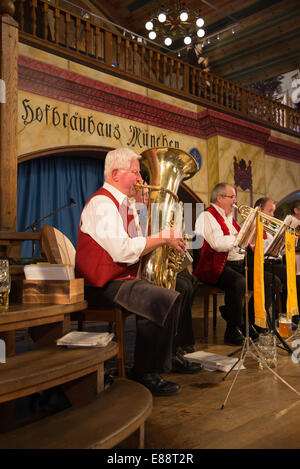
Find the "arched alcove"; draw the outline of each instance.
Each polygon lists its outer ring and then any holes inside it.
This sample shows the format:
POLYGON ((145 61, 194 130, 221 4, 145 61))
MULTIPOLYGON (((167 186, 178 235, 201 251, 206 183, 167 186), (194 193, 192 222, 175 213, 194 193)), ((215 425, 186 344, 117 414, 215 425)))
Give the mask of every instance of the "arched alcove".
MULTIPOLYGON (((39 230, 42 225, 49 224, 55 226, 67 235, 76 247, 77 241, 77 232, 81 211, 86 201, 103 183, 104 160, 107 152, 113 148, 88 146, 72 146, 68 147, 59 147, 48 149, 19 156, 18 163, 18 231, 34 229, 39 230), (67 204, 72 200, 77 204, 67 204)), ((195 221, 196 203, 201 203, 200 199, 186 184, 182 183, 179 189, 178 194, 181 201, 192 205, 193 219, 193 227, 195 221)), ((30 257, 32 253, 31 242, 23 243, 22 253, 23 257, 30 257)))
POLYGON ((291 213, 291 208, 294 200, 298 199, 299 201, 300 199, 300 189, 298 190, 293 192, 288 195, 276 204, 277 206, 274 214, 277 219, 283 220, 286 216, 287 215, 291 213))

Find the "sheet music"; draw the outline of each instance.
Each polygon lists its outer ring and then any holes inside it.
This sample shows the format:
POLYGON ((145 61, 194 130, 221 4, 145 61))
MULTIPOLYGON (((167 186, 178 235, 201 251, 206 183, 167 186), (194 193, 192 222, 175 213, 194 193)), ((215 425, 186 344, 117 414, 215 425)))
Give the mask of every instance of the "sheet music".
MULTIPOLYGON (((204 368, 208 370, 215 371, 229 372, 234 365, 234 370, 238 369, 237 361, 238 363, 238 358, 235 358, 208 352, 201 351, 197 351, 192 353, 186 354, 184 356, 188 361, 202 364, 204 368)), ((241 367, 242 371, 245 367, 242 363, 241 367)))
POLYGON ((101 333, 97 333, 77 331, 73 331, 68 333, 56 341, 58 346, 77 347, 104 347, 111 341, 115 334, 106 332, 101 333))
POLYGON ((285 239, 285 232, 287 227, 288 226, 283 223, 280 227, 269 245, 264 250, 264 256, 267 257, 269 256, 274 257, 278 257, 279 254, 284 245, 285 239))
POLYGON ((290 228, 295 229, 300 228, 300 221, 297 219, 292 215, 287 215, 284 220, 283 223, 289 226, 290 228))

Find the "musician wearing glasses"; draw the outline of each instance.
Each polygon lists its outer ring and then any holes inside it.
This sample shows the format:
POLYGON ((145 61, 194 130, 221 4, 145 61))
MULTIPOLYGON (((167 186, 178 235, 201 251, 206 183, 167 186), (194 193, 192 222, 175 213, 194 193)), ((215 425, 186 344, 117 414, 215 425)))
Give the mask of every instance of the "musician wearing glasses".
POLYGON ((201 366, 187 362, 182 355, 178 360, 174 337, 180 337, 180 331, 177 326, 181 316, 182 294, 176 291, 159 287, 138 278, 141 257, 164 245, 168 245, 182 253, 185 251, 185 243, 180 232, 173 229, 167 229, 155 235, 144 237, 140 225, 134 202, 138 194, 136 184, 142 182, 140 171, 140 156, 129 148, 120 148, 107 153, 105 161, 105 183, 87 202, 81 214, 76 259, 76 277, 84 277, 86 286, 86 297, 90 306, 105 305, 109 306, 120 305, 138 316, 133 370, 132 378, 142 383, 156 396, 168 396, 176 394, 180 391, 180 386, 176 383, 163 379, 159 373, 165 372, 194 373, 200 370, 201 366))
MULTIPOLYGON (((227 323, 224 340, 227 344, 242 345, 245 333, 244 302, 245 288, 244 253, 238 246, 234 246, 240 227, 233 217, 233 210, 236 199, 236 192, 234 187, 226 183, 218 183, 211 192, 211 206, 196 219, 195 229, 196 234, 203 236, 204 240, 199 260, 193 274, 203 282, 215 285, 225 291, 225 307, 220 308, 223 318, 227 323)), ((272 292, 270 287, 271 273, 265 272, 265 294, 266 308, 269 308, 272 302, 272 292)), ((254 341, 259 337, 254 324, 253 308, 249 306, 249 319, 250 323, 249 332, 250 336, 254 341)), ((249 268, 248 283, 248 288, 253 291, 253 272, 249 268)))

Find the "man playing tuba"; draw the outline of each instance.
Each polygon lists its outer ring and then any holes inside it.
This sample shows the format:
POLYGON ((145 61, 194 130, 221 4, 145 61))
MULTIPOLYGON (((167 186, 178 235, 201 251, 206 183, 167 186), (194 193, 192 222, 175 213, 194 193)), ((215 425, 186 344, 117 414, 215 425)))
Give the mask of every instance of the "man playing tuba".
MULTIPOLYGON (((105 183, 87 202, 82 212, 79 229, 76 262, 76 275, 85 279, 86 297, 90 306, 118 304, 138 315, 134 364, 132 377, 146 386, 155 396, 165 396, 177 394, 181 387, 176 383, 164 380, 159 373, 174 371, 181 373, 196 373, 202 368, 186 361, 176 348, 175 334, 182 314, 186 314, 183 294, 153 285, 145 280, 138 279, 137 276, 141 257, 164 245, 168 245, 184 254, 185 243, 180 233, 173 229, 164 230, 154 236, 144 237, 140 230, 138 216, 131 199, 137 196, 136 182, 141 182, 139 155, 127 148, 121 148, 108 152, 105 161, 105 183)), ((178 341, 181 333, 179 328, 177 336, 178 341)))

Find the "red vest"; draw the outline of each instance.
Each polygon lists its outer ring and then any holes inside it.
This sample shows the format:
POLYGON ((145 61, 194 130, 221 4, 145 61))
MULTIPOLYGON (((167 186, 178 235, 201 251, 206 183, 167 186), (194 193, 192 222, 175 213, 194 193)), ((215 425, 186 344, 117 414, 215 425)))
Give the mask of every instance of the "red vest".
MULTIPOLYGON (((216 284, 225 266, 228 256, 228 252, 218 252, 212 249, 205 239, 203 245, 201 249, 201 255, 198 263, 194 271, 194 274, 198 279, 207 283, 216 284)), ((223 218, 217 210, 212 206, 210 206, 207 211, 212 214, 217 221, 220 225, 224 235, 226 236, 230 234, 229 230, 223 218)), ((240 232, 240 227, 233 218, 233 226, 240 232)))
MULTIPOLYGON (((78 235, 78 239, 76 255, 75 274, 76 278, 85 278, 85 284, 89 286, 97 286, 101 287, 107 284, 109 281, 124 278, 136 278, 139 262, 131 265, 124 263, 115 263, 109 253, 103 248, 89 235, 81 231, 80 226, 79 225, 78 235)), ((120 213, 124 223, 124 227, 127 233, 129 225, 132 226, 133 215, 128 215, 126 218, 121 215, 122 207, 111 193, 102 187, 88 199, 87 204, 94 196, 101 195, 105 195, 113 201, 120 213), (127 227, 125 222, 127 219, 127 227)))

